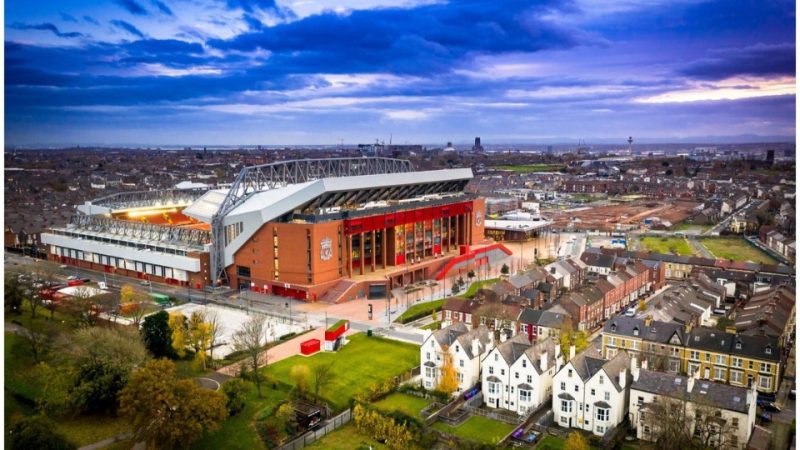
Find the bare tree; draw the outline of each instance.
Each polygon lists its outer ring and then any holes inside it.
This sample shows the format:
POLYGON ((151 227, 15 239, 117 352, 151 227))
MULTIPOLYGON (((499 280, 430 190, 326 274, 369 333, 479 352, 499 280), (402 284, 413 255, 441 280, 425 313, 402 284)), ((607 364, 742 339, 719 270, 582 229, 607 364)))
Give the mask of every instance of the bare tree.
POLYGON ((57 333, 55 329, 50 323, 46 322, 31 322, 29 326, 21 328, 20 335, 27 339, 34 361, 38 363, 42 361, 44 357, 51 349, 57 337, 57 333))
POLYGON ((218 314, 214 311, 209 311, 206 316, 206 322, 209 326, 209 333, 210 337, 209 348, 209 354, 212 365, 214 364, 213 353, 215 346, 220 344, 220 340, 225 332, 224 328, 218 314))
POLYGON ((334 361, 329 362, 331 363, 317 365, 313 367, 314 389, 314 395, 315 401, 318 401, 320 390, 324 390, 327 385, 332 381, 332 369, 334 361))
POLYGON ((262 351, 267 342, 267 334, 268 330, 265 320, 258 315, 254 315, 249 318, 233 336, 234 348, 238 351, 243 351, 248 355, 253 372, 253 377, 256 384, 259 397, 261 397, 261 381, 258 371, 260 359, 265 365, 269 359, 266 351, 262 351))
POLYGON ((642 417, 641 426, 645 426, 649 433, 644 437, 654 442, 657 449, 662 449, 666 450, 675 448, 705 450, 710 449, 720 450, 727 447, 732 440, 731 435, 736 432, 731 423, 722 417, 721 409, 701 403, 696 398, 690 403, 685 397, 681 399, 661 396, 640 410, 642 417))

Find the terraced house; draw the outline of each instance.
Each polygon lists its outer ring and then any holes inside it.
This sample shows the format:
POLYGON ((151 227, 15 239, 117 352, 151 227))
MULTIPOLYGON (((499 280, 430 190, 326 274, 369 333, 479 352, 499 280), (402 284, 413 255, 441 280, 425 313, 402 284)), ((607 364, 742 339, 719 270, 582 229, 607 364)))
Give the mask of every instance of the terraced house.
POLYGON ((611 358, 621 350, 626 350, 641 360, 647 360, 651 369, 682 374, 693 374, 698 371, 700 378, 728 383, 734 386, 755 387, 760 393, 771 394, 778 391, 781 367, 781 354, 778 338, 770 336, 737 334, 731 327, 727 332, 708 328, 694 328, 678 324, 655 321, 649 318, 641 319, 618 316, 606 322, 602 334, 602 353, 607 358, 611 358))

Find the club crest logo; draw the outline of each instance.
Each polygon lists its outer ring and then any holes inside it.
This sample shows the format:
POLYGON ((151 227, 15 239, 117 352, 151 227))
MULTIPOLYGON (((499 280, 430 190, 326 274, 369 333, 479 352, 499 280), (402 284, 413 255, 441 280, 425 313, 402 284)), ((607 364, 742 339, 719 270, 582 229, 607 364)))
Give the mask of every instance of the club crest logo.
POLYGON ((478 211, 477 213, 476 211, 475 222, 476 226, 480 226, 482 222, 483 218, 483 216, 482 212, 478 211))
POLYGON ((331 259, 333 255, 332 247, 332 243, 331 239, 326 237, 321 241, 321 245, 320 256, 322 261, 327 261, 331 259))

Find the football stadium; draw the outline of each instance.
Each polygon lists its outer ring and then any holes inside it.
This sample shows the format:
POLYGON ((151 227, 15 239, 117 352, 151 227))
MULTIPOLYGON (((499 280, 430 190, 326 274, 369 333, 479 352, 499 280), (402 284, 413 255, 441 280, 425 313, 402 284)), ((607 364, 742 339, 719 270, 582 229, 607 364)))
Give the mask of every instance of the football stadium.
POLYGON ((508 257, 511 251, 484 238, 484 200, 463 190, 474 174, 468 168, 416 171, 409 161, 378 157, 291 160, 243 168, 229 188, 181 189, 121 193, 86 202, 78 207, 67 226, 52 228, 41 237, 48 246, 50 259, 62 263, 197 289, 213 286, 226 286, 313 301, 336 302, 354 295, 380 299, 394 288, 429 279, 440 279, 452 270, 462 271, 508 257))

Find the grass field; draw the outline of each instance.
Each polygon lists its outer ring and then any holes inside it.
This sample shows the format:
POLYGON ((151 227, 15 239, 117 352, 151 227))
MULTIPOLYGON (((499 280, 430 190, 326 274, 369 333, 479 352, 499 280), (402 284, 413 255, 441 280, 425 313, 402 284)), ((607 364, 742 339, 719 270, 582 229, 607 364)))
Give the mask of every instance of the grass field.
POLYGON ((395 322, 406 323, 430 315, 433 310, 440 311, 444 302, 444 298, 443 300, 438 300, 419 303, 412 306, 395 319, 395 322))
POLYGON ((646 250, 657 253, 670 254, 676 254, 682 256, 693 256, 694 254, 690 245, 686 239, 681 237, 669 237, 645 236, 640 239, 641 246, 646 250))
POLYGON ((387 448, 385 445, 365 436, 358 432, 352 422, 350 422, 333 432, 328 434, 318 441, 304 448, 316 450, 354 450, 364 448, 371 448, 374 450, 383 450, 387 448))
POLYGON ((430 330, 435 331, 440 329, 441 327, 442 321, 439 320, 431 323, 427 325, 421 327, 421 329, 430 330))
POLYGON ((521 173, 550 172, 554 172, 566 167, 560 164, 534 164, 532 165, 504 165, 492 166, 493 169, 504 170, 508 170, 521 173))
POLYGON ((420 411, 431 404, 431 400, 428 400, 418 397, 401 393, 394 393, 371 405, 382 411, 389 412, 398 411, 412 417, 417 417, 420 415, 420 411))
POLYGON ((698 241, 718 258, 722 259, 747 262, 748 261, 765 264, 777 264, 776 260, 752 245, 744 239, 740 237, 714 237, 712 238, 703 238, 698 241))
POLYGON ((441 431, 475 442, 490 445, 494 445, 514 429, 514 426, 479 416, 472 416, 463 423, 455 428, 441 422, 434 423, 433 427, 441 431))
POLYGON ((497 282, 500 278, 494 278, 486 280, 473 282, 467 290, 463 295, 463 297, 468 298, 473 298, 477 291, 485 287, 487 288, 491 286, 497 282))
POLYGON ((560 450, 564 448, 565 443, 565 439, 550 435, 546 435, 539 443, 536 448, 540 450, 560 450))
POLYGON ((700 225, 687 223, 683 222, 673 227, 673 231, 701 231, 703 232, 708 230, 714 226, 710 225, 700 225))
POLYGON ((254 384, 248 382, 248 388, 244 410, 226 421, 218 431, 209 433, 192 445, 192 449, 199 450, 211 450, 224 448, 234 450, 264 449, 265 445, 258 435, 253 423, 256 418, 265 417, 271 414, 279 403, 288 398, 289 394, 287 387, 278 384, 275 390, 270 383, 262 383, 262 398, 259 398, 254 384))
POLYGON ((294 356, 270 365, 264 369, 266 376, 293 386, 290 376, 290 369, 296 365, 307 365, 313 374, 313 366, 333 362, 332 381, 325 391, 319 394, 327 400, 336 411, 341 411, 347 408, 355 393, 373 383, 382 382, 394 376, 399 375, 419 364, 419 346, 375 337, 368 337, 361 332, 348 337, 350 342, 337 352, 322 352, 309 357, 294 356))

